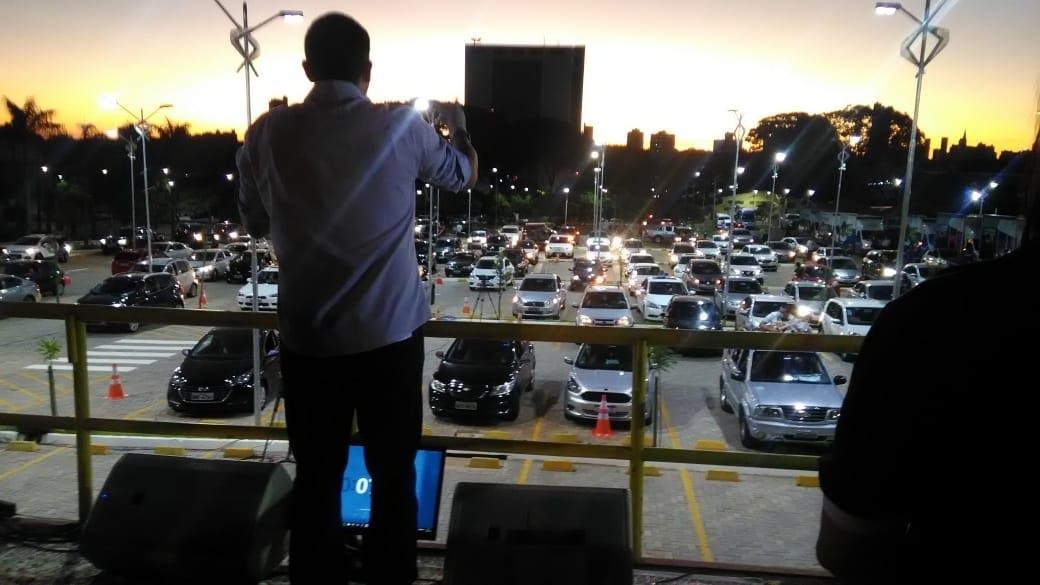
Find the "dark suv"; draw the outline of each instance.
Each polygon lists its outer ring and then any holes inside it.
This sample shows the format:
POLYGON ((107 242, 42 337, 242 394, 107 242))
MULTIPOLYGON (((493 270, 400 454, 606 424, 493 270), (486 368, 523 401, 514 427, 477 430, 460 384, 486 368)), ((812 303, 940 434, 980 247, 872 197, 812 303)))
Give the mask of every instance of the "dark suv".
MULTIPOLYGON (((155 273, 129 272, 108 277, 94 287, 85 295, 78 300, 76 304, 122 307, 184 307, 184 300, 180 285, 175 276, 168 273, 155 273)), ((117 325, 126 327, 131 332, 135 332, 140 328, 140 323, 121 323, 117 325)), ((90 322, 90 326, 104 326, 110 324, 103 322, 90 322)))
MULTIPOLYGON (((252 276, 251 269, 251 265, 252 259, 251 252, 246 251, 232 257, 229 261, 226 279, 227 283, 243 283, 252 276)), ((264 250, 257 250, 258 271, 272 264, 272 260, 270 254, 264 250)))
POLYGON ((68 278, 55 260, 14 260, 12 261, 0 262, 0 273, 25 278, 34 282, 39 286, 42 295, 53 294, 57 296, 63 295, 66 287, 69 283, 68 278))
POLYGON ((521 395, 533 389, 535 366, 534 345, 526 341, 456 339, 446 352, 439 351, 434 354, 442 360, 430 383, 429 392, 429 404, 434 416, 455 415, 479 415, 496 417, 506 421, 515 421, 519 415, 521 395))

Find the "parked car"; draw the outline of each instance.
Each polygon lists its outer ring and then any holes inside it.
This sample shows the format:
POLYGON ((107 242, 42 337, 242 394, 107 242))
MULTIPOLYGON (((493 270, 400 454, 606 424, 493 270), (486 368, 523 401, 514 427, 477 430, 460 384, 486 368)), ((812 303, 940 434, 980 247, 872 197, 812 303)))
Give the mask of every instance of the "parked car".
POLYGON ((507 247, 516 247, 516 246, 520 239, 521 233, 521 228, 517 225, 503 225, 499 231, 500 234, 508 238, 508 242, 507 247))
POLYGON ((663 319, 664 310, 675 296, 689 295, 689 291, 682 280, 667 276, 651 276, 644 278, 640 293, 636 295, 636 305, 646 321, 659 321, 663 319))
POLYGON ((732 277, 745 277, 757 279, 760 283, 764 283, 764 272, 762 267, 754 255, 742 253, 735 253, 730 255, 727 270, 727 276, 732 277))
POLYGON ((752 255, 764 271, 777 271, 779 262, 777 255, 769 246, 761 244, 749 244, 744 247, 744 253, 752 255))
POLYGON ((716 242, 712 240, 699 240, 694 244, 697 253, 699 253, 703 258, 712 259, 718 259, 722 254, 722 247, 716 242))
POLYGON ((585 259, 575 259, 573 265, 569 270, 572 272, 571 281, 569 287, 571 291, 581 290, 590 285, 597 285, 604 282, 607 269, 605 265, 597 261, 585 259))
POLYGON ((910 280, 914 286, 918 285, 932 277, 945 268, 946 265, 922 263, 911 263, 904 266, 902 271, 910 280))
POLYGON ((731 243, 735 249, 754 243, 755 239, 750 229, 744 228, 734 228, 731 232, 731 243))
MULTIPOLYGON (((564 357, 564 362, 572 366, 567 379, 564 406, 564 416, 570 420, 597 420, 601 401, 606 398, 609 419, 623 422, 632 420, 633 368, 633 347, 626 345, 612 345, 582 344, 576 358, 564 357)), ((655 364, 650 363, 646 378, 648 393, 643 417, 648 425, 652 422, 651 407, 656 399, 654 387, 649 382, 655 364)))
POLYGON ((734 316, 742 301, 750 295, 764 294, 765 290, 761 283, 756 279, 748 277, 729 277, 715 290, 714 301, 724 317, 734 316))
POLYGON ((454 255, 447 263, 445 267, 445 276, 449 277, 468 276, 472 271, 478 257, 470 252, 461 252, 454 255))
MULTIPOLYGON (((228 283, 235 283, 244 282, 252 276, 251 267, 252 257, 252 253, 247 250, 234 256, 229 260, 228 271, 225 278, 228 283)), ((272 264, 272 260, 270 254, 265 250, 257 250, 256 256, 259 271, 272 264)))
POLYGON ((719 381, 719 403, 722 411, 737 414, 739 436, 743 446, 754 449, 771 442, 817 443, 832 443, 844 398, 837 388, 846 382, 845 376, 831 376, 819 355, 813 352, 735 349, 725 351, 719 381))
MULTIPOLYGON (((720 251, 729 251, 731 247, 731 243, 728 235, 722 234, 716 234, 712 235, 709 241, 713 242, 720 251)), ((706 257, 711 257, 706 254, 706 257)))
POLYGON ((41 260, 45 259, 67 261, 67 252, 56 237, 46 234, 29 234, 19 238, 4 248, 4 255, 11 260, 41 260), (61 251, 64 260, 60 260, 59 255, 61 251))
POLYGON ((622 259, 627 262, 630 256, 634 254, 643 254, 647 253, 645 245, 641 239, 637 238, 630 238, 623 240, 620 252, 622 259))
POLYGON ((523 250, 531 265, 537 265, 539 258, 539 247, 533 240, 527 239, 521 239, 518 244, 517 247, 523 250))
MULTIPOLYGON (((167 389, 167 404, 174 412, 254 412, 255 378, 253 368, 253 330, 249 328, 219 327, 210 330, 190 349, 182 350, 184 358, 171 375, 167 389)), ((261 400, 260 409, 264 408, 275 395, 271 387, 280 376, 280 339, 276 330, 259 330, 260 355, 263 356, 260 373, 261 400)))
POLYGON ((792 298, 786 296, 763 294, 752 294, 745 297, 736 309, 735 318, 735 329, 739 331, 759 331, 759 326, 764 318, 775 311, 779 310, 781 306, 793 306, 792 298))
POLYGON ((822 259, 845 255, 844 251, 841 247, 831 246, 823 246, 825 247, 820 247, 811 253, 810 258, 814 261, 818 261, 822 259))
POLYGON ((198 280, 194 270, 187 260, 170 258, 154 258, 150 266, 147 260, 136 263, 130 272, 165 272, 175 277, 178 281, 187 298, 196 297, 199 289, 198 280))
POLYGON ((497 253, 511 244, 511 240, 509 236, 498 234, 493 235, 489 235, 486 240, 486 249, 488 253, 497 253))
POLYGON ((50 294, 58 296, 64 295, 65 288, 71 283, 71 279, 61 268, 56 260, 15 260, 13 261, 0 262, 0 274, 22 277, 32 281, 39 287, 41 294, 50 294))
POLYGON ((655 276, 666 276, 665 272, 656 264, 641 263, 637 264, 628 264, 626 273, 628 292, 631 297, 635 295, 642 290, 643 281, 648 277, 655 276))
POLYGON ((854 285, 852 289, 852 296, 857 298, 868 299, 872 299, 886 302, 893 299, 894 285, 893 280, 888 279, 882 280, 862 280, 854 285))
POLYGON ((854 259, 846 256, 834 256, 819 260, 819 264, 829 269, 832 277, 831 283, 840 286, 851 286, 862 279, 862 274, 854 259))
POLYGON ((458 238, 447 238, 443 237, 435 240, 434 245, 434 252, 437 262, 447 262, 457 253, 462 249, 462 241, 458 238))
MULTIPOLYGON (((138 262, 147 260, 148 254, 146 249, 126 249, 114 252, 110 268, 112 274, 118 274, 124 272, 130 271, 138 262)), ((153 254, 153 258, 166 258, 165 254, 153 254)))
POLYGON ((689 289, 697 294, 702 294, 714 295, 715 290, 722 284, 724 276, 717 262, 710 260, 692 260, 688 264, 684 279, 689 289))
POLYGON ((486 244, 487 242, 488 234, 486 230, 474 230, 468 238, 470 243, 475 243, 486 244))
POLYGON ((696 249, 692 243, 684 242, 675 242, 669 255, 669 263, 670 267, 674 267, 679 261, 680 257, 685 254, 695 254, 696 249))
MULTIPOLYGON (((258 272, 257 281, 257 308, 261 311, 276 311, 278 306, 278 280, 279 270, 277 266, 268 266, 258 272)), ((237 293, 236 298, 237 303, 241 310, 253 310, 253 289, 251 279, 247 279, 246 284, 241 287, 237 293)))
POLYGON ((578 326, 620 326, 629 327, 633 325, 634 321, 631 314, 632 308, 624 291, 619 286, 592 286, 587 288, 580 302, 573 307, 578 310, 574 320, 578 326))
POLYGON ((190 259, 194 251, 187 244, 180 242, 156 242, 152 241, 152 247, 153 257, 159 255, 170 258, 185 259, 190 259))
POLYGON ((229 271, 229 264, 231 256, 227 251, 219 248, 207 248, 195 250, 193 258, 189 263, 195 270, 196 275, 200 280, 207 281, 217 280, 226 277, 229 271))
MULTIPOLYGON (((127 272, 110 276, 92 288, 88 293, 77 300, 77 304, 88 305, 99 305, 119 307, 184 307, 184 299, 180 283, 174 275, 166 272, 153 273, 147 272, 127 272)), ((140 329, 140 323, 111 323, 125 328, 133 333, 140 329)), ((103 322, 88 322, 88 326, 106 326, 111 324, 103 322)))
MULTIPOLYGON (((696 295, 678 295, 673 297, 664 310, 662 324, 663 328, 694 331, 721 331, 723 327, 722 317, 714 301, 704 296, 696 295)), ((693 350, 676 348, 676 351, 685 354, 692 353, 693 350)))
POLYGON ((792 299, 795 306, 794 314, 798 317, 806 320, 811 326, 819 326, 823 304, 829 299, 838 296, 832 288, 817 282, 797 282, 791 281, 784 288, 783 293, 792 299))
POLYGON ((765 244, 773 251, 776 256, 778 262, 783 263, 790 263, 795 261, 797 254, 796 246, 789 242, 779 240, 775 241, 770 241, 765 244))
POLYGON ((12 275, 4 274, 0 276, 0 302, 40 302, 42 297, 39 286, 34 282, 28 279, 12 275))
POLYGON ((519 285, 512 301, 512 313, 514 317, 550 317, 559 320, 564 310, 566 302, 566 289, 561 278, 556 274, 541 273, 526 275, 519 285))
POLYGON ((457 415, 480 415, 513 422, 519 416, 522 393, 533 390, 536 362, 534 345, 527 341, 455 339, 447 351, 437 351, 435 355, 442 360, 433 375, 429 387, 428 402, 434 416, 457 415))
POLYGON ((897 251, 893 250, 887 250, 878 249, 868 251, 864 256, 862 260, 861 271, 863 278, 868 280, 885 279, 892 279, 896 274, 897 251))
POLYGON ((503 290, 513 283, 515 270, 511 262, 502 257, 489 255, 481 258, 477 261, 468 278, 468 285, 470 290, 477 290, 488 289, 503 290))
MULTIPOLYGON (((830 299, 824 307, 820 333, 834 335, 856 335, 865 336, 888 301, 847 297, 830 299)), ((842 354, 842 358, 849 361, 855 354, 842 354)))
POLYGON ((553 257, 574 258, 574 246, 570 236, 554 235, 549 237, 545 250, 546 258, 553 257))

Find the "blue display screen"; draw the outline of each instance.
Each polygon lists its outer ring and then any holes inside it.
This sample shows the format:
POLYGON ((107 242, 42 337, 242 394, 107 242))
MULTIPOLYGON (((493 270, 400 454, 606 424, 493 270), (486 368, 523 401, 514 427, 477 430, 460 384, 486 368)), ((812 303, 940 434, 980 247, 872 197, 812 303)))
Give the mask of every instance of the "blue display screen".
MULTIPOLYGON (((444 460, 444 452, 439 450, 418 450, 415 460, 416 482, 416 493, 418 505, 417 538, 428 539, 435 539, 443 478, 444 460)), ((341 495, 341 515, 343 526, 351 532, 363 532, 369 523, 371 507, 371 494, 372 480, 365 464, 363 447, 359 445, 350 445, 347 468, 344 474, 341 495)))

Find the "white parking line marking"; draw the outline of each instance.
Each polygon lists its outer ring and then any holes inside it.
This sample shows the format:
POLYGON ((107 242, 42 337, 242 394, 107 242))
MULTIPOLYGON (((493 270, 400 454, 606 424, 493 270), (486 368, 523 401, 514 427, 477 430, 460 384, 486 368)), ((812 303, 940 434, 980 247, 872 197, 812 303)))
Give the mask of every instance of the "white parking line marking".
POLYGON ((183 349, 188 348, 184 346, 172 346, 168 347, 154 346, 142 346, 120 345, 100 345, 93 348, 96 350, 127 350, 150 351, 155 352, 166 351, 174 353, 180 352, 183 349))
MULTIPOLYGON (((87 364, 87 371, 94 372, 111 372, 111 365, 103 366, 96 366, 87 364)), ((69 364, 56 364, 52 366, 55 371, 73 371, 73 365, 69 364)), ((49 366, 47 365, 31 365, 23 369, 36 370, 47 370, 49 366)), ((131 367, 121 368, 120 372, 127 372, 135 370, 137 368, 132 366, 131 367)))
POLYGON ((136 359, 114 358, 98 357, 93 359, 88 355, 88 364, 103 364, 107 363, 110 367, 113 362, 121 366, 122 364, 145 365, 156 363, 156 360, 152 359, 136 359))
POLYGON ((142 339, 120 339, 115 342, 121 344, 134 344, 138 345, 142 344, 161 345, 183 345, 194 346, 198 341, 180 340, 169 340, 171 339, 164 340, 142 339))
POLYGON ((163 358, 177 355, 177 353, 163 352, 165 353, 145 352, 119 351, 88 351, 87 354, 88 358, 95 357, 118 357, 141 358, 163 358))

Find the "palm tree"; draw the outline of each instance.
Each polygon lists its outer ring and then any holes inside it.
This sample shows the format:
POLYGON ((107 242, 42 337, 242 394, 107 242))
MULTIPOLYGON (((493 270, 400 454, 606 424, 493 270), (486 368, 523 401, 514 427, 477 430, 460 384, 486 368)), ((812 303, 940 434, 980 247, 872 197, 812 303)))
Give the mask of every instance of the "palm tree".
POLYGON ((32 97, 26 99, 22 107, 5 97, 5 105, 11 120, 1 128, 9 140, 16 163, 20 163, 21 171, 20 179, 24 197, 24 220, 23 231, 29 231, 31 222, 33 172, 31 170, 42 158, 43 145, 46 139, 66 134, 64 126, 54 121, 55 110, 41 108, 32 97))

